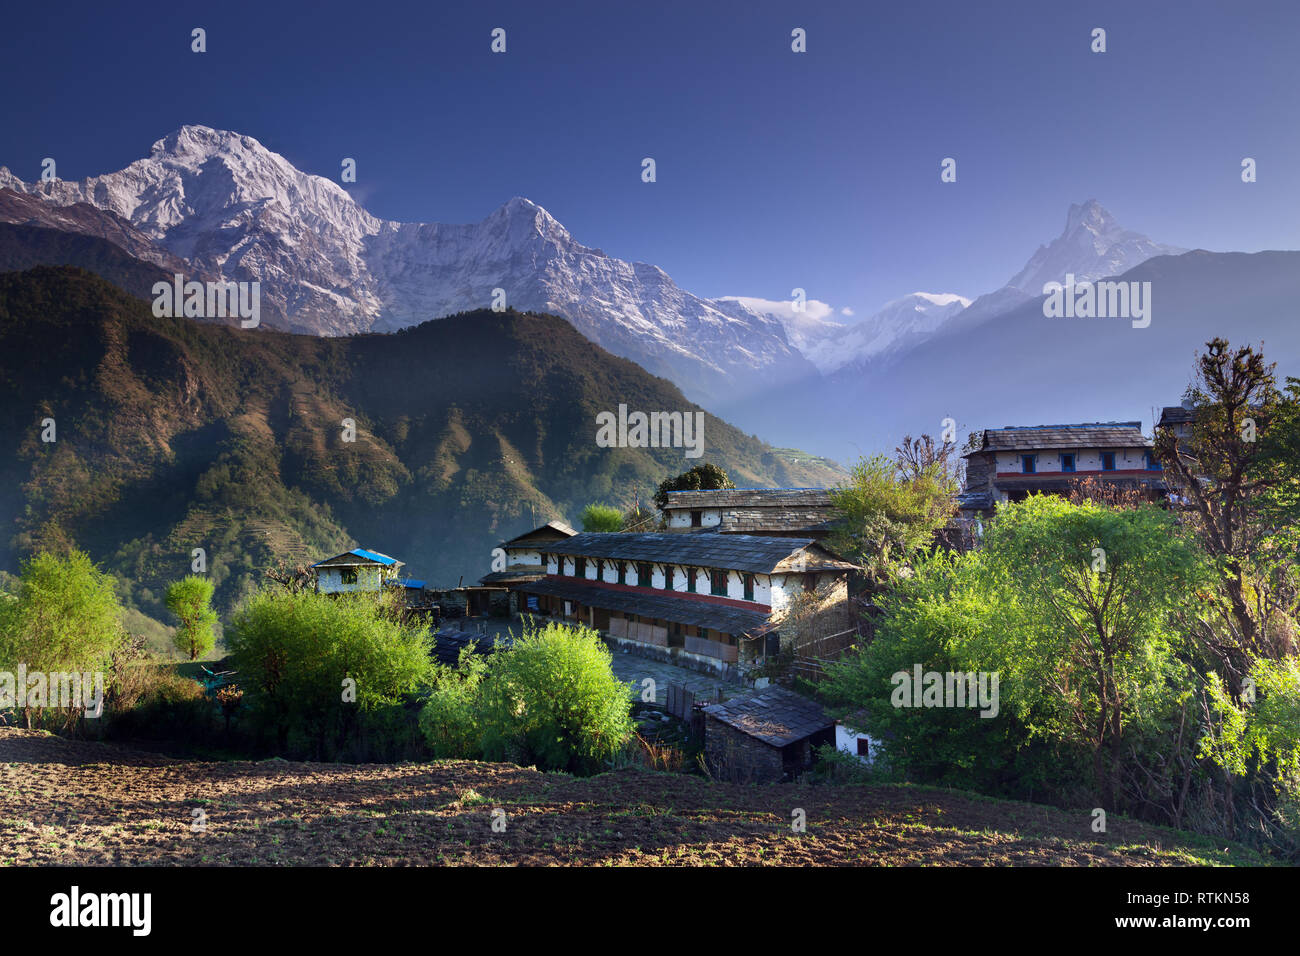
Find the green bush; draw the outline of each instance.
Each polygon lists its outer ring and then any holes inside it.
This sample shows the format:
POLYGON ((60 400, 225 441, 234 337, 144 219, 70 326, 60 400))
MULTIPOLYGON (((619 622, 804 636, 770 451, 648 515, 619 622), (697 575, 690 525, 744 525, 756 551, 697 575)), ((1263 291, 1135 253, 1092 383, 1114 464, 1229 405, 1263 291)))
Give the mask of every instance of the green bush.
POLYGON ((433 674, 432 640, 426 626, 402 623, 380 599, 366 594, 330 596, 310 592, 292 593, 277 590, 257 592, 234 617, 231 630, 232 661, 255 724, 273 735, 281 752, 287 749, 291 735, 319 757, 342 748, 361 728, 360 716, 396 704, 428 684, 433 674))
POLYGON ((462 672, 442 675, 420 719, 427 741, 439 756, 482 757, 536 765, 544 769, 587 773, 601 769, 621 753, 633 736, 631 689, 613 674, 610 653, 594 631, 551 623, 541 630, 527 630, 508 650, 495 652, 487 662, 462 654, 462 672))
POLYGON ((580 518, 581 527, 584 532, 621 532, 624 527, 624 521, 623 514, 616 508, 596 503, 586 505, 581 513, 580 518))
POLYGON ((429 746, 438 758, 479 758, 482 754, 482 734, 478 711, 479 688, 488 666, 486 660, 468 647, 461 651, 457 668, 439 667, 432 692, 420 715, 419 726, 429 746))

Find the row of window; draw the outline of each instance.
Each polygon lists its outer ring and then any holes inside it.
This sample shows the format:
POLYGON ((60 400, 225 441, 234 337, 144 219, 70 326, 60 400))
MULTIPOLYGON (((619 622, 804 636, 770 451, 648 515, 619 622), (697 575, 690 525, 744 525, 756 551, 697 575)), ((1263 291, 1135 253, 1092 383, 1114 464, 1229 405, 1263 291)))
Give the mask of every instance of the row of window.
MULTIPOLYGON (((1059 453, 1060 472, 1071 473, 1076 472, 1076 461, 1077 457, 1075 453, 1059 453)), ((1034 474, 1037 470, 1037 463, 1039 456, 1035 454, 1025 454, 1021 456, 1022 474, 1034 474)), ((1116 453, 1112 451, 1100 453, 1101 471, 1116 471, 1116 453)), ((1161 470, 1161 466, 1154 458, 1151 452, 1147 450, 1144 454, 1144 463, 1147 470, 1161 470)))
MULTIPOLYGON (((630 586, 629 569, 635 566, 637 587, 652 588, 653 566, 649 563, 611 561, 617 568, 617 583, 630 586)), ((710 594, 717 596, 728 597, 728 570, 709 570, 710 594)), ((699 593, 697 583, 698 578, 697 569, 687 566, 681 566, 685 575, 688 593, 699 593)), ((742 574, 743 598, 748 601, 754 601, 755 580, 752 574, 742 574)), ((572 576, 585 579, 588 558, 575 557, 572 576)), ((596 559, 597 579, 604 581, 606 560, 596 559)), ((560 573, 564 574, 565 563, 559 560, 560 573)), ((669 573, 665 573, 665 584, 669 579, 669 573)))

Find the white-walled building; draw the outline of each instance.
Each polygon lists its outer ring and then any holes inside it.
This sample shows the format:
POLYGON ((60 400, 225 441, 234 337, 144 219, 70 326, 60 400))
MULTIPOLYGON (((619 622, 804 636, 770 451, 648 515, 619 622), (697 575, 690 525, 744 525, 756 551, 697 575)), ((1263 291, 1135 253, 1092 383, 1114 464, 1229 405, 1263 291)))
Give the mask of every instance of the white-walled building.
MULTIPOLYGON (((582 533, 538 544, 527 535, 505 544, 506 553, 540 550, 544 574, 508 584, 521 595, 521 605, 538 612, 578 622, 606 633, 613 640, 645 650, 657 649, 663 658, 719 669, 761 658, 778 638, 774 621, 796 596, 816 590, 822 595, 837 588, 847 597, 847 575, 856 568, 810 538, 717 534, 687 535, 668 533, 582 533)), ((523 565, 522 557, 507 557, 507 567, 523 565)))
POLYGON ((1142 434, 1140 422, 1110 422, 1014 427, 984 430, 978 448, 966 454, 967 470, 961 505, 963 512, 991 512, 997 503, 1022 500, 1035 492, 1062 494, 1068 492, 1073 481, 1085 478, 1142 489, 1154 499, 1164 496, 1163 470, 1154 457, 1153 442, 1142 434))
POLYGON ((316 572, 316 590, 320 593, 330 594, 356 592, 377 592, 390 582, 395 582, 403 562, 381 553, 362 549, 355 549, 311 565, 316 572))

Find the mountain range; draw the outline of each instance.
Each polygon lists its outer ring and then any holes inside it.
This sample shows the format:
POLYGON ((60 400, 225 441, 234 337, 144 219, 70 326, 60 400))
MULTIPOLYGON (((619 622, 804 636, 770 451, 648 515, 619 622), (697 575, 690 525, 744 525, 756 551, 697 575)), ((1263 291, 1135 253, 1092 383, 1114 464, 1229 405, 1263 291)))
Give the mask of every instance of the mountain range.
POLYGON ((561 314, 593 342, 675 382, 692 400, 741 402, 774 387, 836 374, 857 375, 899 357, 948 328, 979 324, 1040 293, 1044 281, 1116 275, 1153 256, 1184 251, 1126 230, 1096 201, 1070 206, 1062 236, 1039 248, 1003 288, 974 300, 952 292, 903 295, 859 322, 837 322, 792 304, 744 296, 705 298, 681 289, 656 265, 620 260, 579 242, 540 205, 515 196, 477 224, 399 223, 371 216, 337 182, 299 170, 249 135, 188 124, 154 143, 148 155, 115 172, 80 180, 24 182, 0 166, 0 221, 43 225, 107 238, 137 258, 192 277, 261 282, 264 322, 275 328, 323 336, 394 331, 435 317, 490 306, 499 289, 510 307, 561 314))
MULTIPOLYGON (((0 278, 0 568, 39 549, 81 546, 119 578, 131 607, 160 618, 165 584, 189 572, 192 549, 203 548, 224 611, 257 583, 259 570, 277 559, 316 560, 358 544, 392 554, 434 587, 474 581, 490 568, 492 547, 552 517, 573 522, 592 500, 623 506, 648 501, 658 483, 697 464, 679 448, 598 447, 596 413, 619 409, 700 411, 673 384, 599 348, 560 317, 514 311, 462 313, 387 335, 324 337, 155 317, 148 303, 79 268, 42 266, 0 278), (55 421, 54 441, 42 440, 46 418, 55 421), (347 419, 355 425, 355 441, 347 440, 347 419)), ((770 446, 706 413, 704 459, 721 465, 740 486, 814 486, 838 482, 845 472, 834 464, 770 446)))
POLYGON ((502 289, 508 307, 561 314, 596 343, 674 381, 696 400, 796 379, 816 371, 788 341, 780 322, 734 303, 712 302, 681 289, 656 265, 619 260, 578 242, 543 208, 521 196, 510 199, 479 223, 465 225, 387 222, 368 213, 336 182, 300 171, 250 136, 198 126, 185 126, 153 144, 150 154, 121 170, 75 182, 57 180, 25 183, 0 166, 0 188, 41 198, 61 207, 95 206, 131 227, 131 238, 145 237, 164 253, 187 261, 194 272, 234 281, 260 281, 264 319, 271 327, 323 336, 396 330, 436 317, 493 305, 494 290, 502 289))
MULTIPOLYGON (((374 218, 333 181, 302 172, 248 135, 187 125, 155 143, 149 155, 119 171, 82 180, 25 183, 0 166, 0 221, 103 237, 142 262, 200 277, 260 281, 267 326, 324 337, 386 331, 487 306, 498 288, 512 307, 561 315, 591 341, 675 383, 690 399, 779 445, 794 445, 839 458, 878 443, 889 449, 903 433, 936 430, 917 390, 963 409, 958 419, 981 428, 999 408, 1011 423, 1023 418, 1025 370, 1054 369, 1056 388, 1033 396, 1037 417, 1094 419, 1108 409, 1126 420, 1179 394, 1186 381, 1152 380, 1145 372, 1165 359, 1144 352, 1158 343, 1184 367, 1207 334, 1263 336, 1289 349, 1291 317, 1243 282, 1272 287, 1286 277, 1261 277, 1260 269, 1287 267, 1285 255, 1247 265, 1226 253, 1190 252, 1126 229, 1095 199, 1069 206, 1060 236, 1038 247, 1001 287, 983 294, 920 291, 901 296, 860 319, 813 300, 799 304, 741 295, 709 299, 681 289, 657 266, 616 259, 578 241, 540 205, 516 196, 476 224, 399 223, 374 218), (1044 283, 1125 276, 1152 262, 1189 257, 1225 287, 1207 288, 1194 269, 1162 266, 1157 293, 1163 329, 1145 339, 1128 340, 1097 369, 1081 372, 1061 350, 1060 330, 1024 318, 1040 313, 1044 283), (1214 324, 1197 312, 1196 301, 1234 303, 1253 312, 1214 324), (847 421, 825 411, 848 403, 859 413, 847 421), (1103 376, 1114 384, 1100 393, 1087 384, 1103 376), (1186 302, 1191 313, 1169 314, 1169 302, 1186 302), (1065 401, 1084 392, 1093 402, 1065 401)), ((82 265, 76 249, 38 257, 13 247, 11 269, 43 261, 82 265)))

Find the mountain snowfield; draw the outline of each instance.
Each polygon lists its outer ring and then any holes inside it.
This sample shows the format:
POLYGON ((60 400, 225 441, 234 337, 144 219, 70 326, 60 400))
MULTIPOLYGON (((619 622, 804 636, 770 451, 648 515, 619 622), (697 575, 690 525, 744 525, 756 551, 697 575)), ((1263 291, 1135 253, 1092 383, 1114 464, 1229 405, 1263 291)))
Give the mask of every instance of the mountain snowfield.
POLYGON ((620 260, 577 242, 544 208, 516 196, 477 224, 399 223, 373 217, 334 181, 301 171, 248 135, 186 125, 153 145, 150 155, 117 172, 81 180, 25 183, 0 166, 0 187, 41 196, 63 207, 84 201, 116 214, 168 251, 189 261, 194 271, 233 281, 261 280, 264 322, 293 331, 332 335, 394 330, 457 312, 489 306, 498 287, 512 308, 558 313, 600 345, 676 382, 694 400, 813 375, 816 371, 788 341, 780 322, 733 302, 715 303, 682 290, 657 266, 620 260))
MULTIPOLYGON (((1070 207, 1062 235, 1039 249, 1005 287, 973 301, 954 293, 916 292, 896 299, 861 321, 839 321, 841 313, 812 299, 797 313, 791 303, 737 295, 708 300, 681 289, 657 266, 617 259, 578 242, 543 207, 517 196, 476 224, 401 223, 373 217, 333 180, 303 172, 250 136, 189 124, 153 144, 150 155, 116 172, 81 180, 25 183, 0 166, 0 187, 83 211, 60 227, 96 232, 157 263, 186 259, 192 277, 261 282, 263 321, 269 326, 322 335, 393 331, 431 319, 491 305, 497 288, 512 308, 560 314, 597 344, 675 382, 693 401, 736 400, 756 392, 823 376, 855 377, 897 360, 924 342, 988 321, 1041 293, 1041 285, 1073 273, 1079 281, 1120 274, 1154 256, 1184 252, 1124 229, 1094 200, 1070 207), (80 203, 102 210, 112 218, 92 226, 80 203), (140 248, 142 238, 157 244, 157 255, 140 248)), ((10 221, 57 221, 11 204, 10 221)))
POLYGON ((858 375, 898 359, 927 340, 986 322, 1042 294, 1045 282, 1064 282, 1067 274, 1074 274, 1076 281, 1094 281, 1124 273, 1155 256, 1183 254, 1187 249, 1157 243, 1145 236, 1122 227, 1095 199, 1070 205, 1062 235, 1037 250, 1022 269, 1001 288, 973 300, 957 294, 917 292, 895 299, 867 318, 851 324, 832 321, 825 317, 835 314, 831 305, 809 302, 804 312, 794 313, 791 303, 741 297, 728 297, 784 323, 788 339, 826 376, 858 375))

